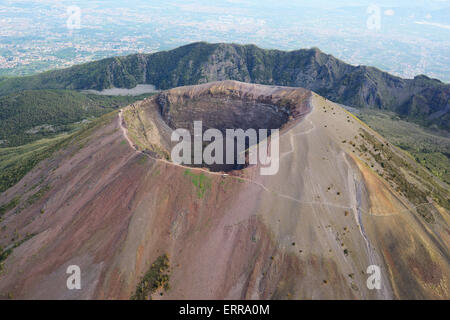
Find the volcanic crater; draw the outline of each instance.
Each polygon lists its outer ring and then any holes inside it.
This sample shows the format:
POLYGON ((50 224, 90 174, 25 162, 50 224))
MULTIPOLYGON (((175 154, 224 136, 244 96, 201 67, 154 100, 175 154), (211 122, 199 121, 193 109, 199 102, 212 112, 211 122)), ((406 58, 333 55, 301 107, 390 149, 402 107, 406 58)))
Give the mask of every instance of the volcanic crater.
POLYGON ((0 246, 7 249, 6 259, 0 263, 0 298, 13 297, 19 299, 128 299, 137 295, 147 274, 153 274, 160 261, 163 272, 148 286, 160 291, 146 291, 144 298, 169 299, 449 299, 449 211, 437 203, 438 197, 448 195, 416 162, 340 106, 304 89, 256 85, 229 81, 172 89, 131 105, 116 113, 106 115, 74 137, 70 144, 40 163, 17 184, 2 194, 0 205, 17 204, 6 210, 0 221, 0 246), (273 175, 260 175, 257 166, 250 166, 234 174, 225 175, 200 168, 187 168, 170 161, 173 129, 183 127, 192 131, 193 120, 202 120, 205 128, 229 129, 242 128, 281 128, 279 171, 273 175), (67 267, 77 264, 82 272, 82 290, 67 290, 67 267), (367 285, 367 267, 380 266, 381 290, 371 290, 367 285), (433 221, 424 218, 417 207, 433 216, 433 221), (436 200, 418 198, 420 194, 433 195, 436 200))
MULTIPOLYGON (((182 128, 190 131, 191 141, 192 166, 206 167, 212 171, 228 171, 242 169, 248 165, 248 153, 247 151, 245 164, 239 164, 237 158, 238 154, 236 137, 232 138, 234 142, 226 138, 226 129, 245 131, 249 129, 255 129, 257 136, 256 143, 260 143, 260 139, 265 139, 266 135, 260 136, 260 129, 266 129, 268 138, 271 134, 273 129, 283 129, 306 115, 311 109, 309 103, 310 91, 305 89, 273 86, 254 85, 230 80, 230 81, 215 82, 202 85, 181 87, 169 90, 161 93, 144 102, 140 107, 148 110, 153 109, 157 111, 160 118, 159 127, 163 122, 165 127, 171 128, 165 132, 182 128), (204 162, 194 165, 194 124, 197 120, 202 122, 202 134, 209 129, 216 129, 220 131, 226 141, 223 141, 223 164, 208 164, 204 162), (226 145, 234 145, 234 160, 232 164, 226 164, 227 152, 226 145)), ((153 145, 143 150, 165 149, 165 155, 169 154, 169 148, 153 145)), ((252 144, 247 135, 245 141, 245 149, 249 148, 252 144)), ((203 142, 202 145, 203 151, 210 142, 203 142)), ((145 128, 145 124, 141 123, 141 128, 145 128)), ((166 136, 165 141, 171 140, 166 136)), ((174 144, 170 143, 172 149, 174 144)), ((155 116, 154 111, 151 116, 155 116)))

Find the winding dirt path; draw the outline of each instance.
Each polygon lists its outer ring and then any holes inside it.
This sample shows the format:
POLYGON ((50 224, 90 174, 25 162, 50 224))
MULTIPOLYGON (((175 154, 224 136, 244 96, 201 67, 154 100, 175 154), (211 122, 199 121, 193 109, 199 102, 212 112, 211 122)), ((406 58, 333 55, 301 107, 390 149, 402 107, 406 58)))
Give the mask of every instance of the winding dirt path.
MULTIPOLYGON (((316 130, 316 126, 312 123, 312 121, 308 119, 308 121, 312 127, 309 129, 303 132, 295 133, 295 134, 290 131, 289 132, 290 136, 290 140, 291 150, 284 153, 280 156, 280 161, 287 155, 291 154, 293 153, 295 148, 294 143, 294 137, 296 136, 305 135, 309 134, 315 130, 316 130)), ((300 121, 295 127, 290 130, 294 130, 298 126, 300 125, 300 121)))
MULTIPOLYGON (((332 203, 312 201, 310 202, 301 200, 285 194, 272 190, 268 188, 263 184, 248 178, 237 176, 229 175, 222 172, 213 172, 203 168, 194 167, 186 166, 179 164, 163 159, 153 157, 150 155, 137 149, 128 136, 126 127, 123 124, 123 120, 122 109, 119 111, 118 122, 124 136, 130 147, 134 149, 137 154, 142 154, 155 161, 163 163, 181 168, 186 169, 193 171, 203 172, 207 174, 229 178, 254 184, 260 187, 267 192, 274 194, 278 196, 289 200, 294 201, 300 204, 309 205, 323 205, 335 207, 343 209, 350 209, 353 207, 333 204, 332 203)), ((293 136, 296 136, 310 133, 315 129, 314 124, 312 128, 304 132, 295 134, 291 134, 291 146, 294 147, 293 136)), ((291 153, 294 151, 292 150, 286 153, 291 153)))
MULTIPOLYGON (((155 161, 169 165, 198 172, 202 172, 209 175, 220 176, 226 178, 235 179, 239 181, 244 181, 258 186, 267 192, 288 200, 304 205, 312 205, 333 207, 343 209, 356 210, 360 213, 374 217, 388 217, 403 212, 407 212, 415 208, 430 204, 428 203, 421 204, 412 208, 406 208, 405 210, 389 213, 383 213, 383 215, 374 215, 364 210, 360 207, 356 207, 353 205, 340 205, 323 201, 304 201, 268 188, 264 184, 245 177, 231 175, 221 172, 213 172, 204 168, 192 167, 179 164, 163 159, 153 157, 146 153, 137 149, 128 136, 126 127, 124 126, 123 111, 121 108, 118 115, 118 124, 122 131, 124 137, 131 148, 135 150, 135 153, 142 154, 155 161)), ((308 121, 313 127, 303 132, 293 133, 292 132, 293 127, 288 133, 290 136, 291 150, 281 155, 279 161, 287 155, 293 153, 295 148, 294 137, 304 135, 310 134, 317 129, 310 119, 308 121)), ((297 124, 294 128, 300 125, 303 121, 297 124)))

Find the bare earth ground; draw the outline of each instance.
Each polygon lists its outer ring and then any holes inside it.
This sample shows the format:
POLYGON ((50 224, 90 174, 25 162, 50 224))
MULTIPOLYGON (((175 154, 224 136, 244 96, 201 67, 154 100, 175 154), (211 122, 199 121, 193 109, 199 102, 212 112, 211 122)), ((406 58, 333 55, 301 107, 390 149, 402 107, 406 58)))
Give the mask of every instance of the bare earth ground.
MULTIPOLYGON (((130 299, 141 277, 160 254, 167 253, 170 260, 170 289, 161 296, 156 293, 152 298, 179 299, 402 299, 408 298, 449 299, 448 278, 450 274, 448 212, 442 208, 434 224, 426 223, 415 211, 415 206, 376 173, 377 167, 370 167, 370 161, 346 141, 364 139, 359 135, 361 127, 381 138, 340 107, 313 93, 307 100, 312 108, 307 116, 294 121, 280 132, 280 170, 275 176, 260 176, 258 165, 227 176, 200 168, 187 168, 136 150, 135 144, 160 143, 161 148, 167 147, 167 135, 169 131, 152 110, 152 99, 130 106, 97 130, 79 146, 73 146, 42 163, 2 196, 5 204, 20 193, 22 210, 14 209, 7 213, 1 226, 8 226, 0 232, 0 244, 7 246, 15 235, 37 234, 16 248, 6 261, 0 280, 0 297, 10 294, 15 298, 86 299, 130 299), (70 291, 66 286, 66 268, 74 263, 82 269, 82 289, 70 291), (368 290, 366 268, 373 264, 380 266, 382 273, 382 290, 368 290), (137 133, 133 117, 154 117, 143 121, 144 132, 153 132, 159 139, 149 138, 145 143, 130 134, 137 133), (208 188, 201 197, 186 170, 196 175, 205 174, 208 188), (41 199, 27 206, 25 199, 36 191, 32 186, 51 186, 41 199)), ((268 92, 256 86, 230 82, 220 86, 257 95, 268 92)), ((281 94, 291 94, 288 87, 281 94)))

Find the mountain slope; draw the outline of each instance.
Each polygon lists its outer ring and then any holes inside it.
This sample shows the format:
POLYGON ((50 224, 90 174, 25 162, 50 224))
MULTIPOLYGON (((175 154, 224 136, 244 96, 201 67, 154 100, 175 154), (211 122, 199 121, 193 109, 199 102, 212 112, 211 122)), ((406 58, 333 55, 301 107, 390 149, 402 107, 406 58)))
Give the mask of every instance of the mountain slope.
POLYGON ((74 128, 76 123, 91 117, 96 117, 109 112, 116 108, 127 105, 132 102, 144 97, 116 97, 85 94, 79 92, 66 90, 25 90, 25 91, 14 93, 4 96, 0 96, 0 145, 10 147, 24 144, 65 131, 69 131, 74 128))
POLYGON ((126 299, 140 297, 188 299, 318 299, 322 298, 361 299, 412 298, 449 299, 448 278, 450 271, 448 215, 449 203, 447 189, 416 163, 338 105, 304 89, 255 85, 229 81, 190 87, 176 88, 132 105, 117 114, 109 114, 100 124, 34 169, 17 184, 1 195, 0 204, 6 209, 0 224, 3 272, 0 276, 0 295, 18 298, 97 298, 126 299), (232 171, 227 175, 204 168, 183 167, 167 160, 164 154, 170 154, 170 132, 178 123, 189 123, 192 109, 212 126, 241 124, 244 118, 257 127, 266 112, 266 105, 290 115, 280 131, 280 170, 273 176, 261 176, 259 164, 232 171), (66 290, 67 270, 68 265, 79 265, 82 273, 82 290, 66 290), (381 270, 381 290, 369 290, 366 285, 368 265, 378 265, 381 270), (221 104, 224 117, 216 117, 215 103, 220 100, 228 103, 221 104))
POLYGON ((229 79, 264 84, 303 87, 311 90, 329 99, 349 106, 387 109, 425 125, 435 124, 449 131, 450 115, 450 85, 420 75, 412 79, 403 79, 371 67, 349 65, 316 49, 300 50, 288 52, 261 49, 253 45, 219 44, 211 44, 200 42, 181 47, 173 50, 146 55, 142 54, 110 58, 65 69, 52 71, 33 76, 9 79, 0 82, 0 95, 19 90, 30 89, 93 89, 100 90, 112 87, 123 87, 130 88, 140 84, 153 84, 162 89, 229 79))

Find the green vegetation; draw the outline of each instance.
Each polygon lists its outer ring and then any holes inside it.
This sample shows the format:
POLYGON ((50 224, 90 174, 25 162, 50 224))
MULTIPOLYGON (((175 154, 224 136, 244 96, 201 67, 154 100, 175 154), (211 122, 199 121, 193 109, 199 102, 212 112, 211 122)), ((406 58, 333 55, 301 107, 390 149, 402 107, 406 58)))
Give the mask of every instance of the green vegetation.
POLYGON ((36 235, 34 234, 27 234, 24 238, 18 241, 17 241, 12 245, 6 248, 2 248, 4 247, 0 246, 0 274, 2 273, 4 266, 3 264, 6 259, 7 259, 9 255, 11 255, 14 249, 18 247, 22 244, 30 239, 36 235))
POLYGON ((19 204, 20 200, 20 196, 14 197, 11 201, 4 205, 0 206, 0 217, 6 213, 7 212, 14 208, 19 204))
POLYGON ((433 152, 429 153, 425 152, 410 152, 415 158, 417 162, 421 163, 425 167, 437 177, 438 177, 446 183, 450 185, 450 155, 445 155, 439 152, 433 152))
POLYGON ((146 300, 151 299, 151 294, 157 290, 162 288, 167 291, 169 288, 169 259, 166 253, 157 258, 155 262, 151 265, 149 269, 142 278, 136 288, 134 295, 132 295, 131 300, 146 300))
POLYGON ((3 192, 15 184, 41 161, 48 158, 57 151, 70 146, 74 148, 81 148, 83 144, 89 137, 92 131, 98 126, 106 123, 111 120, 115 113, 110 113, 96 119, 89 123, 81 126, 81 129, 69 134, 61 134, 55 137, 48 139, 42 139, 29 144, 17 147, 5 148, 0 148, 0 192, 3 192))
POLYGON ((418 164, 413 166, 404 159, 376 139, 373 135, 362 129, 362 137, 374 148, 368 151, 375 161, 381 165, 384 171, 383 176, 389 181, 393 181, 396 185, 397 191, 401 193, 409 199, 414 205, 418 206, 417 211, 426 221, 430 223, 434 222, 434 217, 430 210, 423 207, 423 204, 429 203, 427 197, 431 197, 441 206, 450 210, 450 201, 447 189, 442 186, 434 180, 432 175, 425 170, 418 164), (412 174, 421 178, 425 182, 420 186, 412 182, 410 178, 404 173, 402 169, 409 169, 412 174))
POLYGON ((28 206, 32 205, 37 201, 41 199, 51 188, 51 186, 49 185, 45 185, 35 193, 29 197, 26 201, 26 202, 28 206))
POLYGON ((192 173, 190 169, 186 169, 184 173, 185 176, 189 176, 191 180, 191 181, 196 188, 198 197, 201 199, 203 198, 207 190, 209 190, 211 186, 211 179, 204 174, 205 173, 196 174, 192 173))
POLYGON ((140 156, 138 160, 138 164, 143 165, 147 163, 149 158, 145 155, 140 155, 140 156))
POLYGON ((43 139, 20 147, 4 148, 0 148, 0 192, 3 192, 15 184, 39 162, 47 158, 64 145, 69 137, 68 135, 62 135, 49 139, 43 139))
POLYGON ((161 174, 160 170, 156 168, 157 169, 154 169, 151 175, 152 177, 156 177, 160 175, 161 174))
POLYGON ((44 138, 54 136, 62 132, 68 132, 80 126, 79 122, 99 116, 109 112, 116 108, 125 106, 139 99, 143 99, 146 95, 134 97, 130 96, 105 96, 89 94, 84 94, 79 92, 67 90, 35 90, 31 91, 24 91, 0 97, 0 147, 17 146, 44 138))
POLYGON ((392 143, 401 148, 407 151, 421 164, 436 176, 448 184, 450 184, 450 135, 446 132, 435 129, 436 130, 425 129, 416 124, 402 120, 396 115, 392 113, 384 111, 384 112, 372 110, 362 110, 359 115, 362 120, 392 143))
MULTIPOLYGON (((225 44, 212 44, 201 42, 187 45, 168 51, 164 51, 151 54, 137 54, 121 57, 114 57, 30 76, 9 78, 0 81, 0 96, 25 90, 62 89, 73 90, 120 88, 132 88, 139 84, 153 84, 162 89, 214 81, 220 78, 264 84, 300 87, 312 89, 317 93, 333 101, 355 107, 389 110, 403 117, 427 126, 436 125, 448 131, 450 122, 450 115, 447 111, 449 95, 449 85, 422 75, 411 79, 402 79, 372 67, 350 65, 322 52, 316 48, 291 51, 267 50, 251 45, 225 44), (229 65, 225 71, 216 68, 223 64, 229 65)), ((64 50, 57 53, 64 56, 74 54, 70 51, 64 50)))

